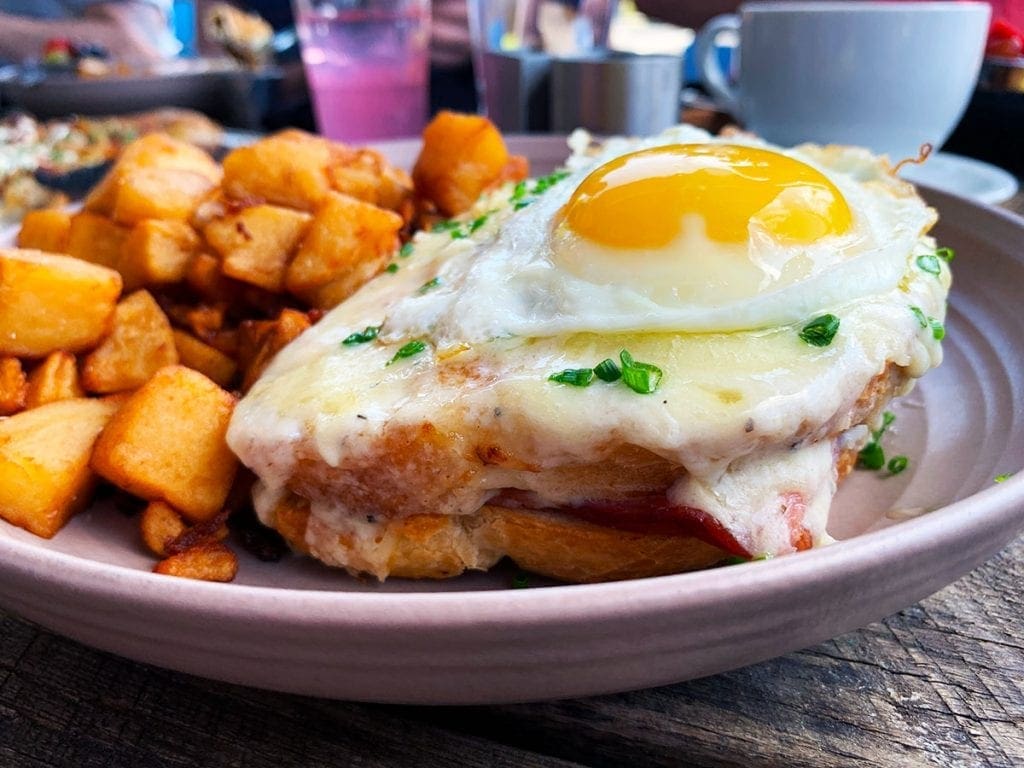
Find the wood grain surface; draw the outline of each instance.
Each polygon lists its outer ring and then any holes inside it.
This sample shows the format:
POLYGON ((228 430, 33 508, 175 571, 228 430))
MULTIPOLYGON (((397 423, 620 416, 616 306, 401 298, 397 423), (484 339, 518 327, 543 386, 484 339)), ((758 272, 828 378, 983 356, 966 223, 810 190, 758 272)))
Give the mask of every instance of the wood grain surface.
MULTIPOLYGON (((255 768, 515 766, 747 766, 1024 766, 1024 537, 1020 537, 993 560, 930 598, 883 621, 806 650, 729 673, 662 688, 587 699, 495 707, 403 707, 336 702, 271 693, 199 679, 130 662, 56 636, 0 611, 0 768, 255 768)), ((1024 213, 1024 196, 1018 196, 1007 206, 1024 213)))

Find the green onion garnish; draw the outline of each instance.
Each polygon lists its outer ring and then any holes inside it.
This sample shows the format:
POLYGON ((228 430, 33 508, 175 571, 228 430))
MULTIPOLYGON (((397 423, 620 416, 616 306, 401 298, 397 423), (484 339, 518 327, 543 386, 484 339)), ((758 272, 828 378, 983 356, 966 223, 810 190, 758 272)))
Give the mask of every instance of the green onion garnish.
POLYGON ((594 372, 599 379, 606 382, 614 382, 618 380, 622 377, 622 372, 619 366, 611 359, 609 358, 604 360, 594 368, 594 372))
POLYGON ((583 368, 581 369, 566 369, 560 372, 553 374, 548 377, 550 381, 578 387, 584 387, 588 386, 592 383, 594 376, 594 370, 590 368, 583 368))
POLYGON ((424 294, 431 290, 440 286, 441 280, 439 276, 435 276, 435 277, 423 284, 418 290, 418 294, 424 294))
POLYGON ((1013 471, 1008 473, 1004 473, 997 475, 994 479, 994 483, 1000 483, 1004 482, 1014 475, 1013 471))
POLYGON ((907 468, 909 460, 906 456, 900 455, 891 458, 888 462, 887 467, 889 472, 893 475, 899 474, 907 468))
POLYGON ((918 256, 916 260, 917 266, 923 271, 937 276, 941 273, 941 268, 939 258, 934 254, 924 254, 918 256))
POLYGON ((349 346, 370 342, 376 339, 382 326, 368 326, 363 331, 352 333, 342 341, 342 345, 349 346))
POLYGON ((412 255, 414 248, 414 244, 410 241, 403 244, 399 250, 399 257, 406 258, 412 255))
POLYGON ((474 233, 484 225, 489 218, 489 214, 483 214, 472 221, 469 226, 469 233, 474 233))
POLYGON ((640 394, 650 394, 656 391, 663 375, 661 369, 654 365, 648 363, 636 362, 628 351, 622 350, 620 354, 620 360, 622 364, 622 379, 629 388, 640 394))
POLYGON ((517 573, 512 580, 512 588, 519 589, 528 588, 530 583, 528 575, 524 573, 517 573))
POLYGON ((385 272, 392 274, 396 273, 400 266, 396 263, 391 263, 385 268, 385 272))
POLYGON ((944 338, 945 334, 944 325, 939 321, 929 317, 929 325, 931 326, 933 338, 940 341, 944 338))
POLYGON ((537 179, 531 192, 535 195, 542 194, 556 184, 570 175, 568 171, 563 169, 559 169, 546 176, 537 179))
POLYGON ((430 232, 445 232, 461 228, 461 223, 457 221, 448 219, 450 220, 442 220, 434 223, 431 228, 430 232))
POLYGON ((799 336, 804 342, 817 347, 825 347, 831 344, 840 326, 839 318, 831 314, 825 314, 812 320, 800 331, 799 336))
POLYGON ((955 257, 955 252, 952 248, 946 247, 938 248, 935 254, 937 257, 942 259, 948 263, 952 261, 955 257))
POLYGON ((414 356, 424 351, 427 345, 423 340, 415 340, 407 343, 397 350, 393 358, 386 365, 390 365, 400 360, 414 356))
POLYGON ((515 186, 510 201, 515 201, 523 199, 527 193, 527 181, 519 181, 515 186))
POLYGON ((885 464, 885 459, 884 452, 879 442, 871 441, 858 453, 858 466, 873 470, 881 469, 885 464))
POLYGON ((915 306, 910 306, 909 308, 916 318, 920 324, 921 328, 928 328, 928 320, 925 314, 919 307, 915 306))

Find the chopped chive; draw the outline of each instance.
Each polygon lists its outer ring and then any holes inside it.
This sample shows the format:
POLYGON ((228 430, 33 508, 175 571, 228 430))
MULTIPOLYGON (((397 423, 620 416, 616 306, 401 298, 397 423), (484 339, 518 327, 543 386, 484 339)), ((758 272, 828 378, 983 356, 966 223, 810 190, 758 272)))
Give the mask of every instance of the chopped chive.
POLYGON ((825 347, 831 344, 840 326, 840 319, 833 314, 825 314, 812 320, 800 331, 799 336, 805 343, 818 347, 825 347))
POLYGON ((736 565, 746 563, 751 561, 747 558, 739 556, 730 556, 721 562, 724 565, 736 565))
POLYGON ((592 383, 594 376, 594 370, 590 368, 584 368, 580 369, 566 369, 560 372, 553 374, 548 377, 549 381, 565 384, 578 387, 584 387, 588 386, 592 383))
POLYGON ((474 233, 484 225, 487 221, 489 217, 489 214, 483 214, 472 221, 469 226, 469 232, 470 234, 474 233))
POLYGON ((412 255, 414 248, 414 244, 410 241, 403 244, 399 250, 399 257, 406 258, 412 255))
POLYGON ((639 394, 650 394, 656 391, 660 383, 663 374, 660 368, 652 364, 635 361, 630 353, 626 350, 621 350, 620 355, 622 366, 622 380, 630 389, 639 394))
POLYGON ((372 341, 378 337, 381 326, 369 326, 360 332, 355 332, 346 337, 341 343, 346 346, 351 346, 372 341))
POLYGON ((935 255, 948 263, 952 261, 955 257, 955 252, 952 248, 946 247, 941 248, 937 249, 935 255))
POLYGON ((559 169, 546 176, 537 179, 535 183, 532 191, 534 195, 542 194, 559 182, 569 176, 569 172, 563 169, 559 169))
POLYGON ((876 470, 881 469, 885 464, 885 459, 884 452, 879 442, 871 441, 858 453, 858 466, 869 469, 876 470))
POLYGON ((623 376, 620 367, 611 359, 609 358, 604 360, 595 367, 594 372, 599 379, 606 382, 614 382, 618 380, 623 376))
POLYGON ((517 201, 514 206, 514 210, 518 211, 530 205, 534 201, 531 199, 523 199, 517 201))
POLYGON ((528 575, 524 573, 517 573, 512 580, 512 588, 519 589, 528 588, 530 584, 528 575))
POLYGON ((933 339, 941 341, 945 336, 945 329, 943 324, 939 321, 933 318, 929 318, 929 323, 932 331, 933 339))
POLYGON ((407 343, 398 349, 393 358, 386 365, 390 365, 400 360, 414 356, 424 351, 427 345, 423 340, 415 340, 407 343))
POLYGON ((450 220, 442 220, 434 223, 431 228, 430 232, 446 232, 461 228, 461 223, 455 220, 448 219, 450 220))
POLYGON ((399 268, 399 264, 392 262, 385 268, 385 272, 392 274, 396 273, 399 268))
POLYGON ((899 455, 891 458, 888 462, 887 467, 889 472, 893 475, 899 474, 907 468, 909 460, 906 456, 899 455))
POLYGON ((909 309, 914 315, 921 327, 922 328, 928 328, 928 320, 925 314, 919 307, 915 306, 910 306, 909 309))
POLYGON ((441 279, 439 276, 435 276, 435 277, 423 284, 418 290, 418 294, 424 294, 433 289, 441 285, 441 279))
POLYGON ((1014 475, 1013 471, 1008 473, 1004 473, 997 475, 994 479, 994 483, 1000 483, 1004 482, 1014 475))
POLYGON ((938 276, 941 271, 939 259, 935 254, 924 254, 918 256, 916 260, 917 266, 923 271, 938 276))
POLYGON ((515 185, 511 198, 510 196, 510 201, 515 201, 523 199, 527 193, 527 181, 520 181, 515 185))

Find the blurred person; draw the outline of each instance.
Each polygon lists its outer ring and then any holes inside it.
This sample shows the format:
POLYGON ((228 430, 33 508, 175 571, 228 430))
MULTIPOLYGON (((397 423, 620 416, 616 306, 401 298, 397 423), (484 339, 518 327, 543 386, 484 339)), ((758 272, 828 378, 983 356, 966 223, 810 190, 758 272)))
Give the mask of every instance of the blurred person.
POLYGON ((181 47, 170 30, 168 15, 171 0, 11 0, 0 0, 0 58, 14 62, 40 58, 46 42, 55 38, 65 38, 75 43, 99 46, 116 59, 134 61, 151 61, 174 56, 181 47))

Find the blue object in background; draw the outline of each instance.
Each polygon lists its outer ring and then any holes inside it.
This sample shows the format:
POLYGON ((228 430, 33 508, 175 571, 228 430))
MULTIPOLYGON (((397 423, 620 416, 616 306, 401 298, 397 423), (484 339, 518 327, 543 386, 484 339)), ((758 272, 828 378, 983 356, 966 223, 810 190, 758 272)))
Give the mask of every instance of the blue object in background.
POLYGON ((179 55, 183 57, 197 57, 197 30, 196 5, 194 0, 173 0, 171 11, 171 27, 174 35, 182 45, 179 55))
MULTIPOLYGON (((684 66, 683 79, 684 85, 700 85, 700 77, 695 55, 695 45, 690 45, 684 53, 684 66)), ((730 73, 732 79, 736 74, 732 68, 733 61, 736 50, 735 46, 716 45, 716 52, 720 66, 723 72, 730 73)))

